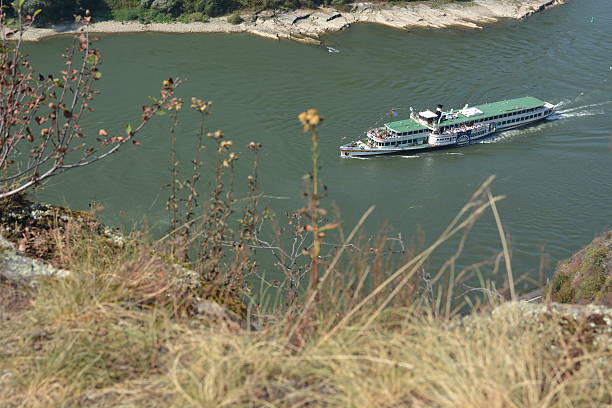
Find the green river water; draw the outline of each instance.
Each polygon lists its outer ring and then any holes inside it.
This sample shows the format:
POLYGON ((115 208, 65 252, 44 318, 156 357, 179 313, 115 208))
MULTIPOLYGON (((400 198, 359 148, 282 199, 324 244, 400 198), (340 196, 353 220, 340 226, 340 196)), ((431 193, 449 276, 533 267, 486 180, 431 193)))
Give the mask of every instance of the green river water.
MULTIPOLYGON (((612 223, 612 0, 572 0, 567 4, 530 17, 524 21, 503 21, 479 30, 450 29, 401 31, 375 25, 356 25, 345 31, 324 36, 325 46, 310 46, 287 41, 273 41, 242 34, 142 34, 102 35, 99 44, 105 59, 96 110, 85 122, 88 128, 120 131, 139 115, 140 107, 158 90, 162 79, 169 76, 189 79, 179 92, 182 97, 197 96, 215 103, 208 129, 223 129, 240 154, 251 139, 263 143, 261 168, 262 189, 267 195, 287 198, 265 202, 277 212, 301 207, 302 177, 310 166, 309 140, 301 131, 296 114, 315 106, 325 118, 320 135, 322 178, 329 188, 328 209, 334 201, 340 209, 348 229, 372 203, 377 208, 363 230, 374 235, 385 223, 406 239, 414 235, 418 224, 425 232, 426 242, 434 240, 485 178, 496 174, 492 192, 508 196, 498 207, 511 243, 514 274, 538 275, 542 253, 548 261, 543 270, 549 276, 557 262, 573 253, 612 223), (448 108, 529 95, 558 104, 559 116, 524 129, 506 131, 478 145, 409 156, 382 157, 370 159, 340 159, 337 146, 360 136, 365 129, 379 123, 390 109, 427 108, 442 102, 448 108)), ((167 123, 160 120, 149 127, 140 147, 129 147, 106 162, 53 179, 37 198, 85 210, 92 199, 104 205, 103 221, 126 229, 145 218, 155 231, 163 231, 168 224, 165 208, 169 170, 167 123)), ((460 263, 469 264, 488 258, 502 248, 492 215, 485 215, 472 231, 460 263)), ((45 66, 51 72, 60 66, 59 54, 70 41, 67 36, 27 45, 36 67, 45 66)), ((184 163, 191 158, 197 118, 185 116, 179 139, 179 154, 184 163)), ((435 254, 431 267, 448 257, 451 245, 435 254)))

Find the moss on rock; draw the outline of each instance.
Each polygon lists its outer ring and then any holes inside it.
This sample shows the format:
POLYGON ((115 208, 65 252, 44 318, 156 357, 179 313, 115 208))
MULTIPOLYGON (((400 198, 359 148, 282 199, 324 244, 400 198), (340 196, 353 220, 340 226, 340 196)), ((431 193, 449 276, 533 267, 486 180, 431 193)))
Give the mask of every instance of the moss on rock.
POLYGON ((612 306, 612 280, 611 276, 612 264, 612 230, 594 239, 590 244, 568 259, 561 262, 557 268, 547 289, 547 294, 553 302, 587 304, 591 303, 612 306))

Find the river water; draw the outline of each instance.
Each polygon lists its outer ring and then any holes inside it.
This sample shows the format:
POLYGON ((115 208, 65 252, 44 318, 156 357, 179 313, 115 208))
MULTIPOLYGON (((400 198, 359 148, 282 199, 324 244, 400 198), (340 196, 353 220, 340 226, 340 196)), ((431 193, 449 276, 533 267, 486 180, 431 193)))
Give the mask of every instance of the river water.
MULTIPOLYGON (((242 153, 247 142, 255 140, 264 144, 261 167, 263 192, 283 199, 267 199, 266 204, 277 211, 296 209, 301 206, 302 177, 310 166, 309 139, 302 133, 295 115, 314 106, 326 118, 320 134, 322 177, 329 189, 328 208, 336 202, 348 229, 372 203, 377 209, 363 230, 368 234, 377 233, 384 224, 409 239, 419 227, 425 232, 426 242, 432 242, 487 176, 497 175, 492 192, 507 196, 498 206, 510 243, 515 274, 539 275, 541 258, 547 260, 542 271, 549 276, 556 262, 571 254, 612 225, 612 2, 608 0, 575 0, 522 21, 503 21, 480 30, 449 29, 401 31, 375 25, 357 25, 324 38, 325 46, 310 46, 287 41, 272 41, 248 35, 202 34, 142 34, 104 35, 99 44, 105 58, 96 113, 86 120, 88 128, 121 131, 127 122, 134 123, 141 107, 156 92, 162 79, 169 76, 187 78, 180 96, 195 96, 215 102, 208 129, 222 129, 242 153), (339 158, 338 146, 361 135, 364 130, 386 119, 392 109, 407 113, 408 107, 425 108, 441 103, 450 108, 527 95, 531 95, 559 105, 560 116, 527 128, 505 132, 484 143, 453 150, 363 160, 339 158)), ((149 127, 140 147, 129 147, 109 160, 82 171, 65 174, 51 181, 37 198, 84 209, 92 199, 104 205, 104 221, 127 229, 144 219, 158 232, 167 227, 166 204, 169 160, 166 124, 161 121, 149 127)), ((493 217, 486 215, 473 229, 461 262, 467 264, 485 259, 502 248, 493 217)), ((27 45, 37 67, 59 67, 58 55, 70 40, 64 37, 27 45)), ((179 155, 184 162, 191 158, 196 118, 185 117, 179 138, 179 155)), ((448 257, 450 246, 436 254, 432 265, 448 257)))

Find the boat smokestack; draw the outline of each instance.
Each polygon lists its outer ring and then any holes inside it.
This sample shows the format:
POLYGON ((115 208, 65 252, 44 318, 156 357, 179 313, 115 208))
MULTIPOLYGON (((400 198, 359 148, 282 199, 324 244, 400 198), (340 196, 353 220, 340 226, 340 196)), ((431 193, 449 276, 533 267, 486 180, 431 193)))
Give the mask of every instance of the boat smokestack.
POLYGON ((438 104, 436 110, 436 114, 438 118, 440 118, 442 114, 442 110, 443 106, 444 105, 438 104))

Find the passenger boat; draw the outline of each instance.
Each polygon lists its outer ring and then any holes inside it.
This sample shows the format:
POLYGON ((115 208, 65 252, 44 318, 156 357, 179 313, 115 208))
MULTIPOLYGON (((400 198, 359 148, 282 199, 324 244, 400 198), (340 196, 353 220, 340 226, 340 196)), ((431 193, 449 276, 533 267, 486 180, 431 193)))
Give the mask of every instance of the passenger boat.
POLYGON ((438 105, 435 111, 427 110, 416 113, 410 108, 410 118, 388 123, 381 127, 373 128, 366 132, 367 137, 344 145, 340 147, 341 157, 359 157, 388 154, 411 153, 454 146, 462 146, 471 144, 496 132, 527 125, 543 119, 551 115, 554 111, 555 105, 532 97, 519 98, 484 104, 471 107, 466 104, 462 109, 443 111, 443 105, 438 105))

